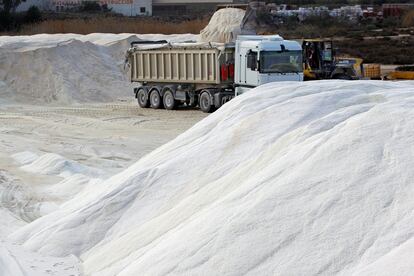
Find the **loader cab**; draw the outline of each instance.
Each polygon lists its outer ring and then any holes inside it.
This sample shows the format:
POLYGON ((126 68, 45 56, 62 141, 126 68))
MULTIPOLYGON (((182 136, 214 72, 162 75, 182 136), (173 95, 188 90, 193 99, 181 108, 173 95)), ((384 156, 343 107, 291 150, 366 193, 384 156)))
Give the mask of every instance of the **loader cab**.
POLYGON ((332 40, 320 39, 307 39, 302 41, 304 76, 305 80, 332 79, 338 79, 355 80, 363 77, 362 59, 350 58, 339 58, 337 57, 334 49, 332 40))
POLYGON ((310 79, 325 79, 329 78, 335 66, 335 55, 332 41, 328 40, 323 40, 315 39, 313 40, 304 40, 302 44, 303 52, 303 60, 304 66, 305 80, 310 79))
POLYGON ((236 64, 235 76, 236 96, 250 89, 266 83, 284 81, 303 81, 302 48, 298 42, 285 40, 279 36, 239 36, 236 42, 235 60, 236 64))

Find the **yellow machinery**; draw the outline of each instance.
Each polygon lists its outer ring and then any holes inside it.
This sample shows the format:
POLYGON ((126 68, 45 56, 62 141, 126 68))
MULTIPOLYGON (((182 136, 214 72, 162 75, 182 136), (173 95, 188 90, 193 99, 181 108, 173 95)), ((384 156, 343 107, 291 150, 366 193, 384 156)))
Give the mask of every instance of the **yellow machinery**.
POLYGON ((351 67, 355 71, 351 74, 355 74, 355 78, 360 79, 366 77, 365 67, 364 67, 362 58, 344 57, 336 57, 335 59, 337 68, 340 65, 345 65, 351 67))
POLYGON ((304 76, 305 80, 328 79, 342 79, 353 80, 363 78, 363 72, 362 59, 354 58, 336 58, 332 40, 318 39, 306 39, 302 41, 304 70, 304 76))
POLYGON ((397 67, 395 71, 388 73, 385 78, 391 80, 414 80, 414 66, 400 66, 402 67, 397 67))

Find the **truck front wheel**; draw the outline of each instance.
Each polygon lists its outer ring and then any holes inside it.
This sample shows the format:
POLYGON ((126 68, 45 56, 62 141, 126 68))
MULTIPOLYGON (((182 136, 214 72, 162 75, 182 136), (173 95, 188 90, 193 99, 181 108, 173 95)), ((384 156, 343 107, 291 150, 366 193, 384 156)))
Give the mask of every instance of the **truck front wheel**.
POLYGON ((152 108, 154 109, 158 109, 162 107, 162 100, 160 94, 157 90, 158 89, 154 89, 152 90, 151 90, 149 98, 150 98, 150 103, 152 108))
POLYGON ((169 110, 173 110, 175 108, 176 104, 176 99, 175 101, 174 96, 172 92, 173 91, 167 90, 164 94, 163 98, 163 102, 165 109, 169 110))
POLYGON ((211 98, 209 93, 207 92, 203 92, 200 97, 199 102, 200 109, 204 112, 207 113, 213 112, 215 108, 214 107, 211 103, 211 98))
POLYGON ((138 103, 141 108, 148 108, 150 104, 148 97, 148 94, 146 90, 142 88, 140 88, 137 93, 136 96, 138 103))

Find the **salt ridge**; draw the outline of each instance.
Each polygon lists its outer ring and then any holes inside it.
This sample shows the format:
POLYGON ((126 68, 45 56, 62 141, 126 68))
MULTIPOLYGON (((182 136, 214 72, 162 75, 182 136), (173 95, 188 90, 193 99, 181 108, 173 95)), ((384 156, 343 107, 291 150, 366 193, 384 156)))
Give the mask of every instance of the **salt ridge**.
POLYGON ((409 272, 412 267, 408 254, 412 253, 413 219, 414 173, 411 169, 414 164, 414 82, 336 81, 321 81, 305 83, 275 83, 259 87, 235 99, 179 137, 151 153, 123 172, 101 183, 99 191, 88 186, 90 193, 85 193, 66 203, 65 207, 39 219, 13 234, 12 239, 32 250, 57 256, 76 255, 82 258, 86 275, 165 275, 198 274, 219 275, 261 274, 326 275, 363 275, 367 270, 375 274, 379 268, 384 275, 409 272), (398 260, 398 266, 389 266, 394 260, 398 260))

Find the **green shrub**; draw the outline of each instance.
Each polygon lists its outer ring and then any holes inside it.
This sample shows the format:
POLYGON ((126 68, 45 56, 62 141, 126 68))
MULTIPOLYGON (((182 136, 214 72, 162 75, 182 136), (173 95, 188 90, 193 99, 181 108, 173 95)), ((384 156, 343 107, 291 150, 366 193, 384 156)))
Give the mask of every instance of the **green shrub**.
POLYGON ((40 10, 35 6, 31 6, 26 13, 24 19, 25 23, 33 23, 41 21, 42 17, 40 10))
POLYGON ((414 71, 414 66, 400 66, 395 69, 398 71, 414 71))
POLYGON ((9 31, 12 27, 14 24, 14 19, 11 13, 5 10, 0 10, 0 31, 9 31))
POLYGON ((81 11, 88 12, 95 12, 103 10, 97 1, 83 1, 81 6, 80 9, 81 11))

